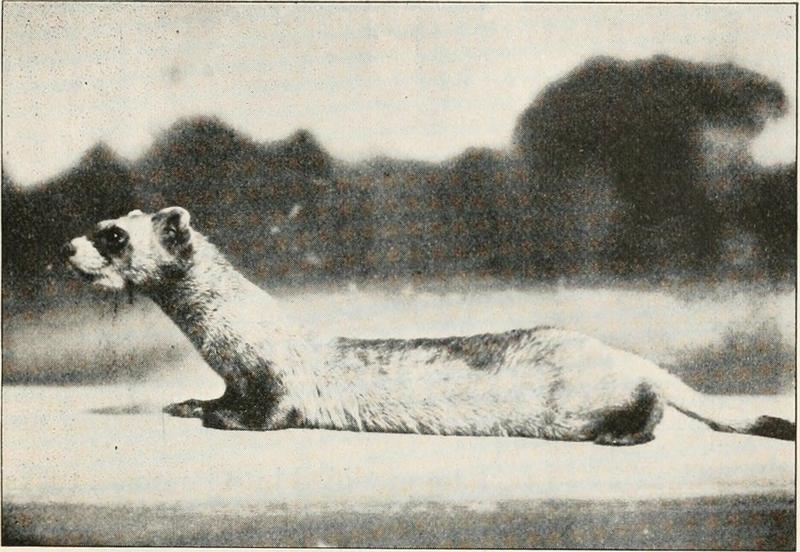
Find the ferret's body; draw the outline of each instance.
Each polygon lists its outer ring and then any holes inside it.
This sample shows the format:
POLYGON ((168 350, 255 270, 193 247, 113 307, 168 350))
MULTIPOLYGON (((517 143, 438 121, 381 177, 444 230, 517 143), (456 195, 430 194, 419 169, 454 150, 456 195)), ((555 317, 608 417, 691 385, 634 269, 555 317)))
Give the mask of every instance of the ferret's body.
POLYGON ((794 440, 795 424, 765 411, 757 415, 743 411, 735 399, 709 396, 696 392, 649 361, 576 333, 545 327, 494 334, 432 339, 337 339, 326 342, 293 327, 281 313, 280 304, 237 272, 210 242, 188 226, 189 214, 181 208, 170 208, 151 216, 137 211, 119 219, 101 223, 94 234, 71 241, 69 260, 84 276, 107 288, 132 287, 150 296, 183 331, 214 370, 227 382, 224 396, 210 401, 191 400, 169 406, 164 410, 178 416, 200 417, 206 426, 229 429, 276 429, 296 427, 451 435, 505 435, 567 440, 591 440, 604 444, 635 444, 648 441, 667 404, 718 429, 794 440))
POLYGON ((502 333, 437 339, 391 340, 337 340, 328 375, 339 396, 355 389, 359 416, 355 421, 361 430, 476 435, 503 435, 572 440, 603 439, 603 417, 615 408, 629 410, 644 406, 649 411, 634 430, 644 441, 661 415, 661 406, 642 372, 645 367, 640 359, 612 349, 593 339, 559 329, 543 327, 502 333))

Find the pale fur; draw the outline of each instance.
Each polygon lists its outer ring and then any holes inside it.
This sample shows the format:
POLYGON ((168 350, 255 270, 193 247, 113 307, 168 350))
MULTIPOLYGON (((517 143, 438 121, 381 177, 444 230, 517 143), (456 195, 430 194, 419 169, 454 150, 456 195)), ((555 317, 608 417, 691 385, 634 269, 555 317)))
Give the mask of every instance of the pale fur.
POLYGON ((722 431, 750 432, 759 422, 757 415, 743 412, 736 400, 713 397, 696 392, 648 360, 577 333, 553 328, 538 328, 492 335, 434 340, 321 340, 311 333, 291 325, 279 302, 238 273, 209 241, 189 226, 188 212, 172 207, 152 216, 136 211, 123 218, 99 223, 100 229, 113 224, 130 234, 129 250, 118 258, 102 256, 87 237, 75 238, 70 263, 99 286, 118 290, 127 286, 151 296, 184 332, 212 368, 223 378, 235 399, 216 404, 190 401, 169 407, 174 414, 201 416, 208 425, 236 429, 277 429, 287 427, 310 427, 347 430, 476 435, 510 435, 569 440, 596 440, 605 444, 633 444, 649 440, 665 403, 722 431), (184 230, 190 253, 180 260, 165 244, 164 232, 184 230), (263 424, 241 421, 238 404, 266 403, 263 424), (628 418, 641 418, 628 429, 628 418))

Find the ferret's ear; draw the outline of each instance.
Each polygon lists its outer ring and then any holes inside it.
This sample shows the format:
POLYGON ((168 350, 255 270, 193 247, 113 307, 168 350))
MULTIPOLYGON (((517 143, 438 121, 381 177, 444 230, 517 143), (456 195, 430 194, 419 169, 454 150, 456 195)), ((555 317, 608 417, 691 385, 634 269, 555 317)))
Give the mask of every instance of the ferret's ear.
POLYGON ((152 219, 155 226, 161 237, 163 243, 170 248, 180 248, 189 243, 191 239, 190 222, 190 215, 188 211, 181 207, 176 206, 163 209, 154 215, 152 219))

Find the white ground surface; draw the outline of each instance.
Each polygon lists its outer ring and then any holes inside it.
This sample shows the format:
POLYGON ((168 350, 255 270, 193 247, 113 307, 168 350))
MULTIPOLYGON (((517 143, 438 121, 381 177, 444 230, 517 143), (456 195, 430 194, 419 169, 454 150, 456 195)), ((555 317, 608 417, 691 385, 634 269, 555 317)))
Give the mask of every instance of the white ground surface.
POLYGON ((491 509, 498 501, 552 499, 625 500, 751 494, 793 494, 795 443, 756 437, 717 433, 669 409, 657 430, 655 441, 641 446, 620 448, 516 438, 414 436, 305 430, 270 432, 233 432, 204 429, 198 420, 172 418, 159 412, 162 405, 177 400, 214 397, 222 392, 222 384, 210 370, 187 368, 151 381, 127 385, 66 387, 7 386, 3 388, 3 503, 63 503, 99 505, 176 506, 192 510, 259 507, 268 504, 299 504, 306 510, 344 504, 350 510, 368 510, 374 505, 405 504, 418 501, 454 502, 476 509, 491 509))

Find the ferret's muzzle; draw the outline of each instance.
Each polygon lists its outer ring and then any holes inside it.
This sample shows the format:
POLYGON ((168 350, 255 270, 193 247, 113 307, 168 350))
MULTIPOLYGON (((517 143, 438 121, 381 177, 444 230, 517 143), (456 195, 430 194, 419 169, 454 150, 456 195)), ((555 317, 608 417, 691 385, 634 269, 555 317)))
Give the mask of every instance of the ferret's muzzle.
POLYGON ((74 240, 64 244, 59 251, 59 256, 69 265, 73 272, 82 278, 86 282, 92 283, 103 277, 99 270, 93 270, 89 267, 84 266, 78 256, 79 250, 74 240))

